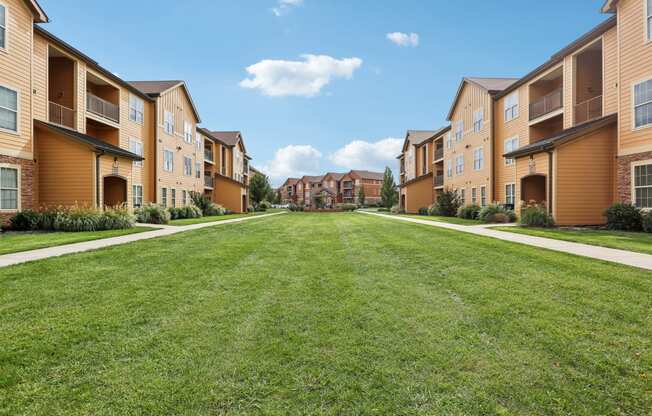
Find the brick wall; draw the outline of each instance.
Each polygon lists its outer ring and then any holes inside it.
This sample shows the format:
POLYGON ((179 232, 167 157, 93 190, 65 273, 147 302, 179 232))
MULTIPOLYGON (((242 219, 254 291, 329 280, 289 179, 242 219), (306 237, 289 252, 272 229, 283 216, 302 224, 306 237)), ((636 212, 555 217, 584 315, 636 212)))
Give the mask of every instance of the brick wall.
POLYGON ((636 154, 621 156, 618 157, 617 177, 617 197, 620 202, 632 202, 632 197, 631 193, 632 189, 632 170, 631 163, 644 160, 652 160, 652 152, 645 152, 636 154))
MULTIPOLYGON (((34 185, 34 162, 31 160, 18 158, 2 155, 0 155, 0 163, 14 165, 19 165, 21 170, 20 186, 21 192, 21 209, 30 209, 34 208, 34 195, 33 191, 34 185)), ((4 213, 0 215, 0 220, 6 220, 14 214, 9 213, 4 213)))

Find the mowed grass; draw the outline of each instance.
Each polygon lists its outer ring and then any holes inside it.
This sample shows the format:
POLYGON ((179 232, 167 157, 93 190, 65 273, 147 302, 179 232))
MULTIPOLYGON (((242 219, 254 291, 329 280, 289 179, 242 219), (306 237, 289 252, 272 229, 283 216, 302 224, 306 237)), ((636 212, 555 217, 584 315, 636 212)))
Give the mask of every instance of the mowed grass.
POLYGON ((170 221, 170 225, 181 226, 197 224, 213 222, 221 221, 238 218, 268 214, 283 211, 279 209, 271 209, 264 212, 247 213, 235 214, 231 214, 219 216, 209 216, 197 218, 179 219, 170 221))
POLYGON ((413 218, 432 221, 438 222, 442 222, 460 225, 479 225, 484 223, 478 220, 465 219, 457 217, 431 216, 422 215, 402 214, 387 214, 390 215, 397 215, 405 217, 413 218))
POLYGON ((94 415, 303 414, 542 415, 646 415, 651 408, 652 278, 649 272, 466 234, 355 213, 289 214, 221 227, 209 228, 102 250, 0 269, 0 414, 94 415))
POLYGON ((517 227, 496 227, 493 229, 516 233, 568 241, 624 250, 639 252, 641 253, 652 254, 652 233, 599 230, 583 230, 556 228, 547 229, 543 228, 517 227))
POLYGON ((50 247, 81 242, 108 238, 137 233, 155 230, 155 228, 145 227, 133 227, 133 228, 121 230, 112 230, 85 232, 12 232, 0 234, 0 255, 50 247))

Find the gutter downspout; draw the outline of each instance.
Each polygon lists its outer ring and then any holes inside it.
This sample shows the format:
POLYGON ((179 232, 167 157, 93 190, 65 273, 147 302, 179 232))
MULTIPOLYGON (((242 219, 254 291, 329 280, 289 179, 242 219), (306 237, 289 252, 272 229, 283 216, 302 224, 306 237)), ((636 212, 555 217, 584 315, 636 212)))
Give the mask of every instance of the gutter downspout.
POLYGON ((553 211, 552 209, 553 205, 553 150, 548 150, 549 165, 548 172, 548 187, 549 193, 548 200, 549 198, 548 205, 548 212, 551 216, 553 211))
POLYGON ((100 208, 101 204, 100 203, 100 157, 106 153, 103 151, 98 151, 100 152, 96 152, 95 168, 96 182, 96 208, 100 208))
POLYGON ((491 163, 490 176, 491 202, 495 202, 496 188, 495 149, 496 147, 494 142, 495 136, 494 106, 498 102, 494 98, 495 96, 490 95, 489 115, 489 119, 491 124, 490 133, 489 143, 490 149, 490 165, 491 163))
POLYGON ((153 128, 155 133, 154 136, 154 154, 153 159, 153 175, 152 180, 153 188, 153 203, 156 204, 158 200, 158 165, 159 143, 158 116, 158 106, 159 108, 158 98, 156 98, 154 102, 153 128))

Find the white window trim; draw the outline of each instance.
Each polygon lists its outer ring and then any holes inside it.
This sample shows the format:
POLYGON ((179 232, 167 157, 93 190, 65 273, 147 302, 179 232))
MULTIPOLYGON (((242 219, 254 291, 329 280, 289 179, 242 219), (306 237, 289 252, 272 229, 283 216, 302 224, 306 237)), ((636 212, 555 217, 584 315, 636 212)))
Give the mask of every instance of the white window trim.
POLYGON ((455 124, 455 133, 454 131, 455 142, 461 142, 464 138, 464 121, 462 120, 458 120, 455 124), (459 134, 459 140, 458 137, 458 132, 459 134), (461 125, 461 129, 459 128, 461 125))
POLYGON ((164 148, 163 151, 163 171, 168 172, 173 172, 174 170, 174 151, 167 148, 164 148), (171 169, 166 169, 166 155, 168 152, 172 154, 172 158, 171 169))
MULTIPOLYGON (((645 165, 652 165, 652 158, 647 160, 643 160, 634 162, 631 163, 630 173, 631 191, 630 190, 631 197, 630 197, 632 205, 636 205, 636 196, 635 189, 636 191, 635 180, 635 167, 645 165)), ((652 208, 641 208, 647 211, 652 208)))
MULTIPOLYGON (((134 153, 131 149, 131 142, 140 144, 141 148, 143 154, 142 154, 138 156, 144 157, 144 145, 142 140, 135 138, 129 138, 129 150, 133 153, 134 153)), ((143 167, 143 162, 141 159, 140 161, 134 160, 133 162, 133 166, 136 167, 143 167)))
POLYGON ((464 155, 460 155, 455 157, 455 175, 457 176, 462 175, 464 174, 464 170, 465 164, 464 155), (458 160, 461 160, 462 163, 460 164, 459 165, 458 160), (461 170, 458 170, 458 166, 459 168, 461 165, 461 170))
POLYGON ((175 127, 174 113, 170 111, 166 110, 164 110, 163 129, 166 134, 171 135, 173 136, 175 127), (167 130, 168 122, 168 115, 172 116, 171 117, 171 123, 169 123, 171 126, 171 132, 167 130))
POLYGON ((184 120, 184 129, 183 136, 184 142, 189 143, 187 144, 192 144, 194 139, 193 134, 193 128, 192 123, 190 123, 184 120))
MULTIPOLYGON (((129 96, 128 108, 129 114, 128 113, 129 119, 130 121, 139 125, 144 125, 144 110, 145 104, 143 99, 132 93, 130 93, 129 96), (138 121, 136 116, 136 120, 132 119, 131 116, 131 111, 132 109, 131 104, 132 98, 136 99, 138 101, 142 102, 143 106, 143 111, 141 112, 142 120, 143 121, 138 121)), ((138 109, 134 108, 134 109, 138 114, 138 109)))
POLYGON ((482 185, 480 188, 480 206, 485 208, 487 200, 486 185, 482 185))
POLYGON ((131 195, 132 208, 136 208, 134 188, 136 187, 140 187, 141 189, 141 197, 140 195, 141 202, 140 206, 142 207, 144 204, 144 192, 143 185, 139 183, 132 183, 132 197, 131 195))
MULTIPOLYGON (((0 132, 3 132, 17 136, 20 136, 21 132, 20 124, 21 108, 21 98, 20 89, 14 86, 8 84, 0 83, 0 86, 15 92, 17 93, 17 103, 16 118, 17 116, 16 125, 16 131, 11 130, 0 127, 0 132)), ((7 110, 14 111, 9 109, 7 110)))
POLYGON ((644 19, 645 17, 645 22, 644 20, 645 26, 644 30, 645 32, 645 39, 646 43, 652 43, 652 31, 650 28, 650 21, 652 21, 652 10, 649 9, 649 5, 647 0, 644 0, 645 14, 644 19))
POLYGON ((184 176, 192 177, 193 175, 193 162, 192 157, 186 156, 184 156, 184 168, 183 170, 184 176), (186 167, 187 169, 186 161, 190 161, 189 168, 190 166, 189 172, 187 172, 186 167))
POLYGON ((5 24, 4 28, 5 32, 5 43, 4 47, 0 45, 0 52, 8 53, 9 49, 9 31, 7 27, 10 19, 9 18, 9 14, 10 12, 8 7, 4 2, 0 1, 0 6, 4 7, 5 11, 5 24))
POLYGON ((517 90, 510 94, 505 97, 503 101, 503 114, 504 122, 507 123, 519 118, 521 113, 520 108, 520 102, 519 91, 517 90), (507 107, 508 101, 512 99, 512 97, 516 97, 517 103, 514 105, 507 107), (508 119, 505 116, 508 108, 512 109, 511 114, 512 112, 512 118, 508 119), (518 114, 513 117, 513 108, 518 108, 518 114))
POLYGON ((484 156, 483 147, 481 146, 474 149, 473 154, 474 157, 473 164, 474 171, 481 171, 484 167, 484 156), (476 156, 478 153, 476 153, 479 149, 479 154, 480 156, 481 154, 481 158, 476 159, 476 156), (480 161, 479 167, 476 168, 476 161, 480 161))
POLYGON ((473 112, 473 129, 474 133, 476 133, 481 132, 484 126, 484 108, 482 107, 477 110, 473 112), (477 126, 479 122, 479 126, 476 131, 476 124, 477 126), (479 114, 479 118, 477 117, 479 114))
POLYGON ((22 174, 20 165, 11 164, 5 163, 0 163, 0 168, 5 168, 17 170, 17 202, 16 209, 4 209, 0 208, 0 212, 5 213, 12 213, 21 211, 21 198, 22 200, 21 193, 22 193, 21 182, 22 174))
POLYGON ((513 204, 516 205, 516 188, 515 183, 511 182, 512 183, 505 183, 505 204, 509 204, 509 202, 507 200, 507 195, 508 197, 507 191, 507 187, 509 186, 513 186, 513 196, 512 194, 513 200, 513 204))
MULTIPOLYGON (((504 140, 504 145, 503 150, 504 148, 505 153, 507 153, 507 143, 516 140, 517 144, 517 145, 516 149, 512 148, 510 151, 511 152, 519 148, 520 146, 520 139, 518 135, 517 135, 504 140)), ((515 164, 515 160, 517 159, 511 158, 504 158, 504 165, 507 166, 514 166, 515 164)))
POLYGON ((636 127, 636 116, 635 111, 636 107, 635 100, 635 87, 640 84, 650 81, 652 81, 652 75, 646 76, 648 77, 633 82, 631 86, 631 109, 632 117, 631 121, 632 131, 636 131, 643 130, 650 128, 652 128, 652 123, 647 124, 642 126, 636 127))
POLYGON ((477 205, 477 199, 478 195, 477 191, 477 187, 472 187, 471 190, 471 204, 473 205, 477 205))

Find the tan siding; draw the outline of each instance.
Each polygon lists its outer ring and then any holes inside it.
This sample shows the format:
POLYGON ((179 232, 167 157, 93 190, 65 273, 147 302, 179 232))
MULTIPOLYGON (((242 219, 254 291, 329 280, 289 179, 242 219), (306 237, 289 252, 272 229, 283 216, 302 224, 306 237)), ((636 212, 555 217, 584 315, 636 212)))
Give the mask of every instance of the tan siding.
POLYGON ((604 81, 603 85, 604 97, 604 109, 603 113, 606 115, 618 112, 618 82, 617 29, 613 28, 605 33, 603 39, 603 67, 604 81))
POLYGON ((563 128, 566 129, 573 126, 574 110, 574 101, 573 87, 575 79, 574 80, 573 61, 573 56, 569 55, 564 58, 563 69, 563 101, 564 107, 563 128))
POLYGON ((127 180, 127 203, 129 207, 132 207, 132 189, 131 189, 133 182, 131 177, 132 171, 132 160, 130 159, 119 157, 116 158, 110 155, 105 155, 100 158, 100 201, 104 202, 104 178, 108 176, 117 176, 127 180), (117 161, 117 169, 113 166, 117 161))
POLYGON ((33 86, 35 93, 33 96, 34 104, 34 118, 39 120, 48 121, 48 104, 47 102, 48 96, 47 92, 48 88, 48 44, 42 36, 34 35, 33 63, 34 67, 33 76, 33 86))
POLYGON ((615 127, 609 127, 600 131, 562 146, 556 150, 556 162, 554 183, 556 187, 555 220, 559 225, 602 224, 606 221, 603 216, 604 211, 614 200, 614 182, 615 178, 614 161, 616 146, 616 132, 615 127))
POLYGON ((433 202, 433 195, 432 180, 431 176, 427 176, 410 184, 405 187, 406 203, 405 211, 409 213, 417 213, 420 208, 429 207, 433 202))

